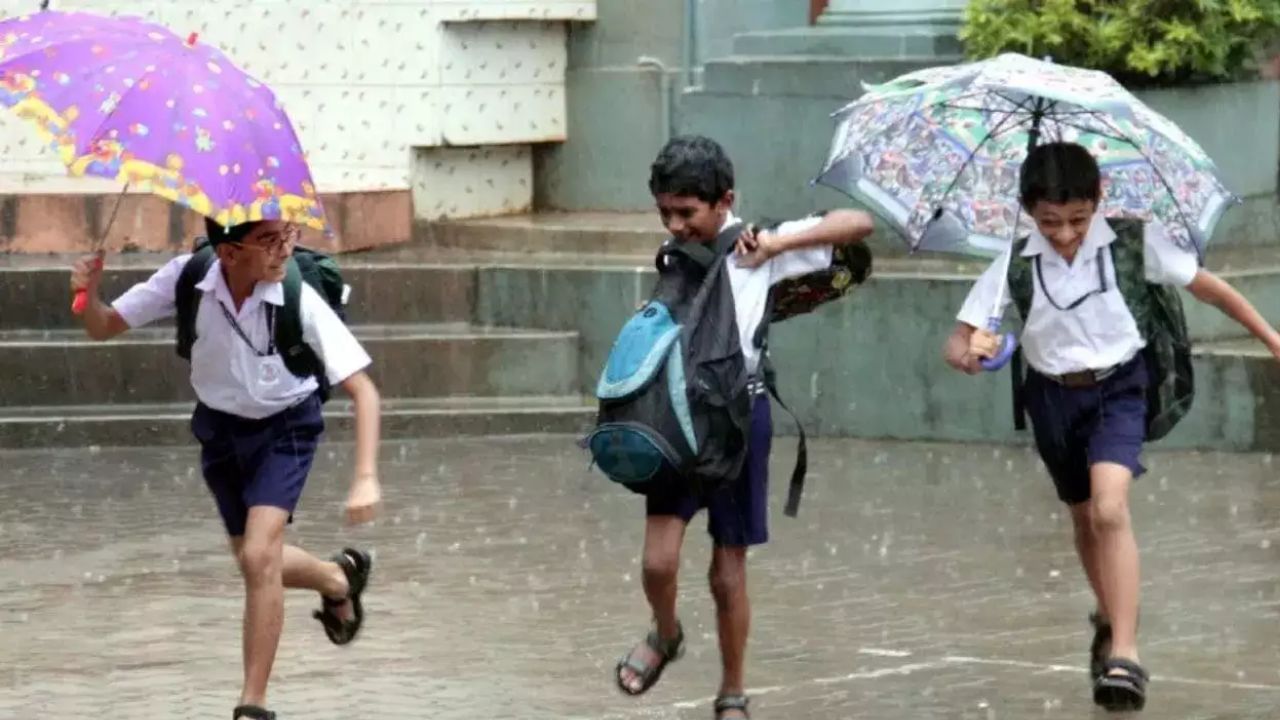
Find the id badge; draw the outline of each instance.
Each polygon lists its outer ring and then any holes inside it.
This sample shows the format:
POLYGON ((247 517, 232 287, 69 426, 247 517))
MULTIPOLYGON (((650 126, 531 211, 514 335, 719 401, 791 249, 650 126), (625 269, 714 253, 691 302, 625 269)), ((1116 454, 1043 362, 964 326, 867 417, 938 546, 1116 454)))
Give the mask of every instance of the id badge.
POLYGON ((278 384, 283 376, 284 370, 282 359, 277 355, 263 357, 258 359, 258 381, 261 385, 269 387, 278 384))

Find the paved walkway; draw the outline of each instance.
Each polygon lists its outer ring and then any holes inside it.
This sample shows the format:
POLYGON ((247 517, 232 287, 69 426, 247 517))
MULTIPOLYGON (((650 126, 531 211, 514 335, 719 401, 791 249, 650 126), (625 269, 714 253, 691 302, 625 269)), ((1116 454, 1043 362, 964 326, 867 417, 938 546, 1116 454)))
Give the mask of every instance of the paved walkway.
MULTIPOLYGON (((349 448, 331 445, 320 460, 293 534, 296 541, 325 555, 347 542, 373 547, 378 556, 365 635, 347 650, 331 647, 309 615, 317 598, 291 595, 271 703, 283 719, 708 718, 719 669, 712 609, 704 581, 708 546, 700 519, 687 546, 682 612, 690 637, 690 654, 642 701, 623 700, 609 679, 615 659, 646 630, 646 614, 638 578, 640 511, 637 498, 586 472, 586 458, 565 438, 420 442, 386 447, 386 514, 375 527, 344 532, 337 523, 349 448)), ((752 554, 751 580, 756 612, 749 674, 757 718, 878 720, 1078 718, 1094 717, 1084 672, 1089 601, 1069 543, 1069 522, 1025 449, 824 441, 811 447, 812 483, 799 520, 774 517, 774 544, 752 554)), ((0 718, 227 718, 239 688, 240 586, 189 450, 0 453, 0 718)), ((1268 456, 1158 455, 1132 497, 1144 563, 1143 651, 1156 677, 1146 719, 1273 718, 1280 716, 1280 483, 1268 456)), ((780 439, 773 469, 779 478, 790 469, 792 444, 780 439)))

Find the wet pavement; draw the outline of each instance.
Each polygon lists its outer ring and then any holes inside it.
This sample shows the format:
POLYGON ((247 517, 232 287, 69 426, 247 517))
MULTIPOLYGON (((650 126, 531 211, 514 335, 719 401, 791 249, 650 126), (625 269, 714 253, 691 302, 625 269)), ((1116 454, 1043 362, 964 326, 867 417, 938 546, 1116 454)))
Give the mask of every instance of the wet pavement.
MULTIPOLYGON (((326 556, 345 542, 370 547, 378 554, 364 635, 348 649, 332 647, 309 615, 316 597, 292 594, 270 702, 283 719, 708 718, 719 671, 712 606, 704 579, 709 551, 702 517, 694 521, 684 555, 681 611, 690 639, 689 652, 643 700, 623 699, 610 680, 614 662, 646 629, 646 612, 638 572, 642 509, 638 498, 586 471, 586 459, 567 437, 433 441, 389 444, 384 451, 385 514, 375 526, 345 531, 338 523, 350 447, 332 444, 323 450, 291 538, 326 556)), ((749 668, 755 718, 1002 719, 1102 717, 1091 705, 1084 669, 1090 601, 1070 546, 1069 522, 1026 448, 822 441, 811 444, 811 483, 798 521, 773 514, 773 543, 752 553, 749 572, 755 612, 749 668)), ((228 718, 239 688, 241 591, 213 507, 193 466, 194 449, 0 452, 0 718, 228 718)), ((1136 486, 1132 501, 1144 568, 1142 655, 1155 677, 1145 719, 1276 718, 1280 711, 1280 485, 1269 455, 1161 454, 1148 459, 1153 471, 1136 486)), ((772 468, 779 479, 790 472, 792 442, 779 439, 772 468)))

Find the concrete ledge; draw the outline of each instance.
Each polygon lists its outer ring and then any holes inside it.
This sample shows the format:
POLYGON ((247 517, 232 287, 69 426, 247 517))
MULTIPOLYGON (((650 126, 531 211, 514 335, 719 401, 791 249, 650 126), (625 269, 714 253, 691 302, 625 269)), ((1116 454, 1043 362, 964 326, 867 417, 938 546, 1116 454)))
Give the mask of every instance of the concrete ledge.
MULTIPOLYGON (((88 252, 107 224, 118 197, 114 194, 0 194, 0 253, 22 253, 35 254, 88 252)), ((410 191, 399 191, 356 192, 321 196, 329 220, 336 237, 327 239, 322 233, 308 230, 304 235, 303 244, 334 252, 364 250, 405 242, 411 238, 412 206, 410 191)), ((130 193, 122 199, 117 217, 103 246, 108 252, 175 252, 191 247, 193 239, 205 233, 202 217, 158 197, 143 193, 130 193)))
MULTIPOLYGON (((361 263, 358 255, 342 259, 343 274, 352 291, 348 313, 350 323, 361 324, 464 322, 470 321, 474 305, 475 269, 471 265, 389 264, 369 265, 361 263)), ((69 272, 71 257, 31 258, 31 262, 0 264, 0 330, 34 329, 53 330, 79 327, 78 320, 70 313, 69 272)), ((111 259, 104 277, 103 298, 115 298, 133 284, 144 280, 171 255, 136 256, 126 255, 111 259)))
MULTIPOLYGON (((474 328, 465 326, 398 325, 390 326, 360 326, 352 328, 374 361, 370 373, 385 398, 430 398, 452 396, 513 396, 568 395, 577 393, 579 351, 577 333, 474 328)), ((7 379, 0 407, 45 405, 159 403, 195 399, 189 384, 189 365, 176 356, 170 330, 136 331, 122 339, 101 343, 85 340, 80 332, 73 330, 61 332, 0 332, 0 377, 7 379)))
MULTIPOLYGON (((191 403, 162 405, 131 405, 112 407, 64 407, 14 408, 0 411, 0 449, 29 448, 194 445, 190 430, 191 403)), ((486 435, 579 434, 589 428, 595 415, 595 407, 576 397, 509 400, 505 398, 468 399, 461 401, 415 401, 383 403, 382 437, 387 440, 486 435)), ((354 419, 349 405, 335 400, 326 406, 326 437, 342 440, 352 438, 354 419)))

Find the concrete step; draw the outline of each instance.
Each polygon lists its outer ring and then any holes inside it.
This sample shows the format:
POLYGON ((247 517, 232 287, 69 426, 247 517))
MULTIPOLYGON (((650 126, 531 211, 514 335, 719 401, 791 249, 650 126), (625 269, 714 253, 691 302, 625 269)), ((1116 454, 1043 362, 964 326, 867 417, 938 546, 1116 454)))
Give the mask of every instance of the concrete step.
POLYGON ((955 24, 917 25, 869 25, 860 27, 840 26, 821 26, 745 33, 734 36, 733 53, 741 55, 822 55, 858 58, 932 58, 932 64, 954 63, 963 56, 963 49, 957 35, 955 24))
MULTIPOLYGON (((656 213, 587 213, 541 213, 513 216, 450 221, 438 221, 421 224, 417 235, 426 245, 436 248, 475 251, 500 251, 521 254, 561 253, 599 255, 626 255, 653 251, 666 236, 656 213)), ((392 257, 405 257, 395 249, 384 254, 392 257)))
POLYGON ((1165 444, 1175 447, 1207 447, 1233 450, 1273 452, 1280 451, 1280 363, 1256 340, 1238 339, 1198 343, 1195 349, 1196 395, 1192 411, 1165 444))
MULTIPOLYGON (((339 258, 347 282, 352 288, 348 318, 354 323, 445 322, 465 322, 470 320, 474 301, 474 267, 456 264, 372 262, 363 255, 346 255, 339 258)), ((70 312, 69 269, 74 260, 72 256, 0 256, 0 330, 28 328, 72 328, 78 323, 70 312)), ((103 298, 110 300, 134 284, 143 280, 173 255, 149 253, 111 256, 103 283, 103 298)))
MULTIPOLYGON (((590 427, 596 412, 595 404, 577 396, 519 397, 384 400, 382 410, 382 438, 389 439, 447 437, 471 435, 580 434, 590 427)), ((0 407, 0 448, 150 446, 195 444, 188 427, 193 407, 191 403, 80 406, 0 407)), ((324 408, 327 422, 326 437, 332 441, 347 441, 352 438, 353 420, 350 404, 336 397, 324 408)))
POLYGON ((704 65, 703 80, 699 91, 707 93, 758 95, 828 97, 844 104, 863 94, 863 83, 873 84, 886 82, 905 73, 936 65, 940 62, 937 58, 857 58, 844 55, 778 55, 770 56, 737 55, 710 61, 704 65))
MULTIPOLYGON (((359 325, 352 328, 374 360, 371 373, 384 396, 392 398, 430 398, 448 396, 509 396, 574 394, 578 387, 578 336, 576 332, 486 328, 461 324, 359 325)), ((173 333, 169 328, 137 330, 104 344, 90 341, 78 330, 0 331, 0 378, 5 378, 0 407, 72 404, 159 403, 192 400, 188 365, 174 354, 173 333)))

